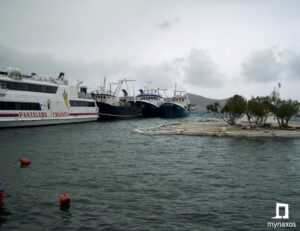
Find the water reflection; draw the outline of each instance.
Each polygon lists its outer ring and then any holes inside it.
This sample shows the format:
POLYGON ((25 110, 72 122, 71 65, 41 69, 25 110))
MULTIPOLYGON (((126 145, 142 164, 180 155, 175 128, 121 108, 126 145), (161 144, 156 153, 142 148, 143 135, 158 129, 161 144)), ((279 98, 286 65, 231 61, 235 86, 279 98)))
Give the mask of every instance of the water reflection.
POLYGON ((0 227, 7 222, 8 218, 11 214, 9 211, 9 210, 4 207, 0 207, 0 227))

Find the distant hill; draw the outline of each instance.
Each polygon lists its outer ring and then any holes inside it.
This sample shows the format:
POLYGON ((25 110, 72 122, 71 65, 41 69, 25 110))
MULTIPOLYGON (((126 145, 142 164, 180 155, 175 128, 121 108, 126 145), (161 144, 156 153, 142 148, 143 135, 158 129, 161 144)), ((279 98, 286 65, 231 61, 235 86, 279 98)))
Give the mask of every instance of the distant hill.
POLYGON ((213 99, 204 97, 199 95, 193 94, 188 93, 188 96, 192 105, 195 105, 194 108, 195 111, 200 112, 206 112, 206 107, 208 104, 212 104, 216 102, 218 102, 222 107, 225 104, 226 100, 227 99, 213 99))

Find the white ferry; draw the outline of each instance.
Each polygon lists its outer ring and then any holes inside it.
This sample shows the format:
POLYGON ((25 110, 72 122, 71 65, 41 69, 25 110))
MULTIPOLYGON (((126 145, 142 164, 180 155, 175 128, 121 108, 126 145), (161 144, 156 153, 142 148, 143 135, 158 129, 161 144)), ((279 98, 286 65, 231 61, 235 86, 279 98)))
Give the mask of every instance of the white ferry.
POLYGON ((18 71, 0 71, 0 128, 9 127, 16 127, 35 126, 74 123, 93 121, 98 120, 98 108, 95 101, 88 96, 87 92, 87 88, 80 86, 80 82, 75 86, 70 86, 67 80, 64 79, 64 73, 60 73, 57 78, 45 77, 38 76, 34 72, 30 75, 23 74, 18 71))

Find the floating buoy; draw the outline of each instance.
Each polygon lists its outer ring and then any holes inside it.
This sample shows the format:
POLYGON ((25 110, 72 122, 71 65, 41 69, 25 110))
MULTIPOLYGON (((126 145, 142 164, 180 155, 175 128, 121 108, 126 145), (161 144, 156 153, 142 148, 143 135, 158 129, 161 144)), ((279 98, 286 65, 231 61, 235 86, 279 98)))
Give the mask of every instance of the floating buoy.
POLYGON ((32 162, 28 159, 24 157, 23 157, 19 159, 20 165, 22 167, 28 167, 31 163, 32 162))
POLYGON ((68 193, 64 193, 60 195, 59 198, 59 203, 61 208, 68 208, 70 207, 71 199, 68 193))
POLYGON ((4 204, 4 202, 6 195, 6 193, 2 191, 0 191, 0 206, 1 208, 4 204))

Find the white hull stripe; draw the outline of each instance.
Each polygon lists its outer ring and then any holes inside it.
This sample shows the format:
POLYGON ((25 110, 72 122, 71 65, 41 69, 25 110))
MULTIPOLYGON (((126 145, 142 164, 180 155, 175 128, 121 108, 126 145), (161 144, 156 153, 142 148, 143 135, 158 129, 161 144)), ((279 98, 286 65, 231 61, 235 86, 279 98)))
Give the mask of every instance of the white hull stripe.
MULTIPOLYGON (((18 113, 0 113, 0 117, 18 117, 21 115, 18 113)), ((68 115, 73 116, 77 116, 92 115, 98 115, 98 113, 69 113, 68 115)), ((32 116, 35 117, 40 117, 38 116, 32 116)), ((43 118, 45 118, 44 116, 43 118)))

